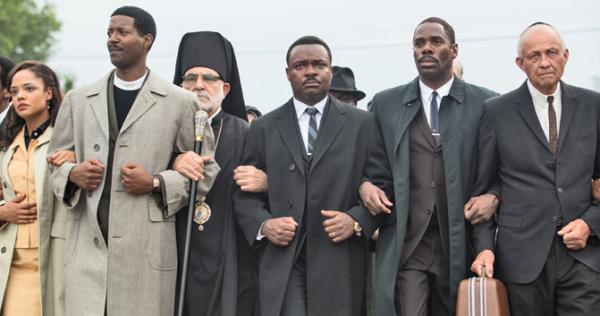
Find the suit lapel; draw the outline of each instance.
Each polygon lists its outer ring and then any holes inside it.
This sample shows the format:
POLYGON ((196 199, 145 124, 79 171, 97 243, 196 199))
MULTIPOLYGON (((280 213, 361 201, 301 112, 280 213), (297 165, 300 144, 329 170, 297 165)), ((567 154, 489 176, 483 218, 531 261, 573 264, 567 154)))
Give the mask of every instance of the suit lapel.
POLYGON ((548 151, 552 152, 548 141, 545 135, 536 113, 535 110, 532 98, 529 92, 527 87, 527 83, 524 83, 520 88, 519 94, 517 97, 517 104, 519 112, 526 124, 533 133, 538 140, 548 149, 548 151))
POLYGON ((397 105, 401 108, 396 113, 398 114, 392 120, 397 123, 395 133, 394 148, 397 152, 400 143, 408 127, 419 111, 421 106, 418 84, 419 84, 417 77, 407 89, 407 90, 403 97, 399 97, 399 100, 403 100, 397 105))
POLYGON ((100 128, 106 139, 109 139, 109 125, 107 104, 108 96, 107 90, 109 80, 113 73, 111 73, 97 83, 89 89, 89 91, 86 95, 88 98, 88 103, 91 108, 94 115, 99 123, 100 128))
POLYGON ((277 128, 284 143, 298 168, 303 175, 305 173, 304 169, 303 154, 301 150, 302 144, 299 143, 300 138, 297 127, 298 123, 293 106, 293 102, 291 99, 281 110, 277 117, 277 128))
POLYGON ((575 112, 576 112, 577 108, 576 98, 569 86, 561 82, 561 98, 562 106, 560 126, 557 152, 560 153, 560 150, 566 138, 566 136, 575 112))
POLYGON ((154 77, 153 73, 149 71, 148 76, 146 80, 134 102, 131 109, 126 118, 121 129, 120 134, 124 132, 149 109, 153 106, 156 102, 152 94, 155 93, 159 95, 166 96, 167 93, 165 89, 160 85, 158 79, 154 77))
POLYGON ((312 171, 329 148, 343 127, 347 120, 346 110, 342 107, 347 106, 340 104, 331 97, 329 99, 328 109, 327 109, 321 125, 319 129, 319 134, 312 158, 313 160, 311 164, 311 169, 312 171))

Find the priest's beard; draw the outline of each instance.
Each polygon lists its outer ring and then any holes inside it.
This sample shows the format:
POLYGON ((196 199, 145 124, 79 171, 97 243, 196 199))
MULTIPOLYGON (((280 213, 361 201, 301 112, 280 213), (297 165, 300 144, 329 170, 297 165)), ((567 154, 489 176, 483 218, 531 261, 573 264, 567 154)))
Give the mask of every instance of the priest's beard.
POLYGON ((206 112, 210 115, 212 115, 220 108, 223 101, 225 97, 223 85, 216 90, 216 94, 212 96, 205 90, 199 91, 195 91, 196 97, 197 95, 199 105, 202 110, 206 112))

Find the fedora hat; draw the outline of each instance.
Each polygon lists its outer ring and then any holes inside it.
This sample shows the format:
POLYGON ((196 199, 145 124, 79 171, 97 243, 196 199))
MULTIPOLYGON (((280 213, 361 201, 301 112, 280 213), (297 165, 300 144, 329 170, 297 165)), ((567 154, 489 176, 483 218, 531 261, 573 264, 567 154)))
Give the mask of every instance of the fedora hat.
POLYGON ((366 95, 364 92, 356 89, 355 80, 353 72, 350 68, 347 67, 333 66, 333 75, 330 88, 333 91, 347 93, 356 96, 358 100, 363 99, 366 95))

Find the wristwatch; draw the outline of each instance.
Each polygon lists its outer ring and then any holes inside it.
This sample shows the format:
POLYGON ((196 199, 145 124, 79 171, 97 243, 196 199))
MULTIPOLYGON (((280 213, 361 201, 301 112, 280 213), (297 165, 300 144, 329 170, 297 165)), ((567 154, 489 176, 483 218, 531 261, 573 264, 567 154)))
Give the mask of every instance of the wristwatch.
POLYGON ((154 178, 153 176, 153 192, 159 192, 160 188, 160 182, 159 178, 155 176, 154 178))
POLYGON ((359 222, 355 220, 353 230, 354 228, 354 234, 359 237, 362 236, 362 228, 359 223, 359 222))

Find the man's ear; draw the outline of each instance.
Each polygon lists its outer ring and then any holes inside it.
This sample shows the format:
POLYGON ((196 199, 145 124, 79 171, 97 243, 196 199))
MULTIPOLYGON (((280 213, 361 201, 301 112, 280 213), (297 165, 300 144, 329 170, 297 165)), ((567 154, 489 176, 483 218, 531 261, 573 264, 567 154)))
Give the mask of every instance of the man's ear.
POLYGON ((151 34, 147 34, 143 36, 144 40, 144 42, 143 47, 148 51, 150 48, 152 44, 154 39, 152 35, 151 34))
POLYGON ((223 85, 223 90, 224 96, 227 96, 231 88, 231 87, 229 83, 225 82, 223 85))
POLYGON ((525 70, 523 64, 523 59, 520 57, 516 57, 515 60, 516 65, 523 71, 525 72, 525 70))

